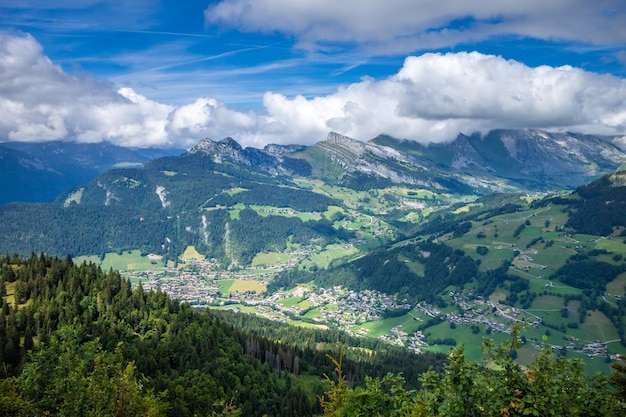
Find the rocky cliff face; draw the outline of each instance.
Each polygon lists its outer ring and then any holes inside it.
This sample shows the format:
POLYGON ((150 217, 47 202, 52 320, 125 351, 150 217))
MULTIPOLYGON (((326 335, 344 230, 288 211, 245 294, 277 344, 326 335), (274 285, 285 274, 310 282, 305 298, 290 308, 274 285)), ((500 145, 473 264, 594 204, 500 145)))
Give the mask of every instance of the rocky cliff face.
POLYGON ((446 189, 453 181, 457 190, 466 186, 480 193, 480 187, 486 192, 508 189, 540 191, 572 188, 613 171, 626 162, 626 138, 616 138, 570 133, 555 133, 527 129, 523 130, 496 130, 484 135, 460 135, 451 142, 425 145, 416 142, 385 137, 376 138, 368 142, 359 141, 334 132, 329 133, 326 139, 310 147, 298 145, 267 145, 264 149, 242 148, 232 137, 216 142, 205 138, 188 153, 204 153, 217 163, 227 161, 276 175, 294 175, 293 155, 298 157, 297 161, 310 163, 317 175, 345 184, 356 178, 376 178, 439 190, 446 189))
POLYGON ((249 160, 244 154, 244 150, 233 138, 228 137, 216 142, 209 138, 202 139, 199 143, 190 150, 188 154, 203 154, 211 157, 215 163, 220 163, 227 161, 247 165, 251 165, 249 160))
POLYGON ((263 150, 250 147, 244 149, 233 139, 229 137, 216 142, 208 138, 203 139, 189 151, 189 154, 202 154, 208 156, 216 163, 229 162, 246 166, 274 175, 293 175, 293 170, 286 161, 285 155, 306 148, 305 146, 297 145, 266 145, 263 150))
POLYGON ((455 147, 455 143, 466 143, 461 151, 457 151, 451 165, 458 169, 470 167, 510 178, 544 181, 555 186, 573 186, 584 183, 600 175, 614 170, 626 161, 626 153, 612 142, 611 138, 571 133, 552 133, 539 130, 496 130, 483 137, 475 136, 459 138, 451 144, 437 145, 455 147))
POLYGON ((428 160, 439 169, 446 169, 459 173, 463 172, 476 177, 487 175, 497 177, 529 189, 556 189, 571 188, 590 181, 605 173, 613 171, 626 161, 626 139, 618 137, 606 137, 573 133, 553 133, 540 130, 519 129, 517 130, 494 130, 483 136, 477 134, 470 136, 461 134, 454 140, 449 142, 425 145, 410 141, 382 137, 372 140, 428 160))
POLYGON ((356 174, 375 176, 388 179, 395 183, 405 183, 415 185, 426 185, 427 183, 421 175, 427 168, 427 164, 408 154, 403 153, 393 148, 360 141, 332 132, 328 134, 327 140, 314 145, 334 163, 342 167, 345 175, 356 174))

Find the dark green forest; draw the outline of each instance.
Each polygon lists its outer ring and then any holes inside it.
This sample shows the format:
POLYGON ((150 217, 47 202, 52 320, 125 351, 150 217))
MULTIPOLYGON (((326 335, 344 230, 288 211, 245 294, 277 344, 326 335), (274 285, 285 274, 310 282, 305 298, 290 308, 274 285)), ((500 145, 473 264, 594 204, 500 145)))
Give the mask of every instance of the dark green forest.
MULTIPOLYGON (((330 287, 334 285, 343 285, 356 291, 371 289, 390 294, 401 294, 409 300, 418 301, 436 302, 441 291, 449 285, 461 286, 475 278, 482 282, 484 273, 479 272, 476 261, 462 252, 443 244, 427 241, 416 244, 406 244, 393 249, 375 251, 347 264, 343 264, 313 273, 300 270, 290 270, 282 272, 267 288, 270 292, 282 287, 289 288, 299 283, 313 280, 322 287, 330 287), (423 274, 417 274, 411 267, 412 262, 423 266, 423 274)), ((501 280, 507 279, 505 275, 501 280)))
POLYGON ((507 416, 526 415, 621 416, 626 410, 626 367, 618 364, 613 377, 585 375, 581 361, 554 356, 547 345, 528 368, 514 362, 512 353, 524 343, 520 326, 513 329, 510 342, 501 345, 485 340, 485 363, 466 361, 462 346, 454 349, 448 358, 435 354, 416 355, 374 340, 352 338, 337 331, 306 330, 247 315, 196 310, 158 291, 144 291, 140 284, 134 288, 116 272, 104 272, 93 264, 75 265, 69 256, 64 259, 32 254, 30 258, 0 256, 0 290, 2 298, 0 326, 0 414, 18 416, 264 416, 371 416, 507 416))
POLYGON ((414 381, 429 368, 440 369, 445 356, 435 354, 417 355, 373 341, 367 342, 352 339, 338 332, 320 332, 295 328, 254 318, 234 318, 226 312, 199 311, 158 291, 144 291, 140 284, 135 289, 116 272, 104 272, 94 264, 75 265, 70 257, 62 259, 34 254, 25 260, 16 255, 0 257, 0 288, 2 299, 0 321, 0 374, 3 389, 0 401, 0 414, 10 411, 14 415, 152 415, 188 416, 233 415, 309 416, 321 412, 317 398, 325 389, 322 375, 332 373, 332 366, 326 355, 338 352, 341 340, 348 350, 346 369, 354 385, 362 384, 368 374, 380 376, 407 368, 414 381))

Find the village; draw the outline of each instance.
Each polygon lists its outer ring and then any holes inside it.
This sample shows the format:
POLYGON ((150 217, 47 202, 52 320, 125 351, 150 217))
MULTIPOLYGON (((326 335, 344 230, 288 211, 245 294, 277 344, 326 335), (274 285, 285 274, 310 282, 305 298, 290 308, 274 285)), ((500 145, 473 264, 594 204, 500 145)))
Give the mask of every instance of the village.
MULTIPOLYGON (((357 336, 365 337, 377 337, 390 343, 402 346, 419 353, 432 344, 456 344, 454 330, 448 331, 445 338, 432 339, 427 324, 447 323, 453 330, 457 326, 466 326, 484 333, 509 333, 513 323, 520 323, 537 328, 542 325, 542 318, 535 314, 474 295, 469 291, 450 291, 445 298, 449 305, 446 311, 424 302, 412 304, 403 299, 373 290, 355 291, 339 286, 328 288, 317 288, 313 286, 299 286, 289 291, 280 291, 266 295, 265 288, 271 276, 278 270, 289 267, 293 261, 267 268, 266 274, 250 268, 241 268, 234 271, 223 271, 211 260, 203 261, 190 260, 184 269, 168 269, 165 273, 145 272, 133 272, 130 277, 140 280, 144 290, 159 289, 173 297, 197 307, 225 308, 234 311, 250 311, 273 320, 337 328, 357 336), (398 317, 407 317, 409 324, 391 326, 382 334, 373 336, 368 328, 367 323, 384 323, 398 317)), ((589 358, 607 356, 606 346, 600 341, 583 341, 570 336, 563 344, 553 344, 549 347, 557 353, 574 352, 589 358)), ((542 344, 536 341, 535 348, 540 349, 542 344)), ((304 252, 297 256, 307 256, 304 252)))

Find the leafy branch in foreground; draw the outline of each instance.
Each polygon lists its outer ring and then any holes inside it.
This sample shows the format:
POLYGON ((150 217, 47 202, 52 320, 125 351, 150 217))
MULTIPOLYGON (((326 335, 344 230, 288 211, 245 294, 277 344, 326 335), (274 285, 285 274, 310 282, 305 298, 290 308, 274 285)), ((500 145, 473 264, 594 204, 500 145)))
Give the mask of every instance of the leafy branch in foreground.
MULTIPOLYGON (((465 357, 463 347, 454 348, 442 373, 428 372, 421 377, 422 388, 418 391, 408 391, 403 388, 404 378, 400 375, 389 375, 381 379, 368 379, 365 387, 352 389, 346 386, 339 380, 326 395, 328 400, 321 403, 327 416, 391 416, 415 417, 438 416, 444 417, 469 416, 622 416, 626 411, 626 402, 615 393, 609 379, 604 375, 589 376, 584 373, 582 361, 554 356, 545 342, 541 351, 528 367, 521 366, 512 359, 512 352, 521 345, 521 325, 512 329, 510 341, 497 345, 491 340, 484 341, 485 364, 468 361, 465 357)), ((337 372, 341 377, 340 367, 337 372)))

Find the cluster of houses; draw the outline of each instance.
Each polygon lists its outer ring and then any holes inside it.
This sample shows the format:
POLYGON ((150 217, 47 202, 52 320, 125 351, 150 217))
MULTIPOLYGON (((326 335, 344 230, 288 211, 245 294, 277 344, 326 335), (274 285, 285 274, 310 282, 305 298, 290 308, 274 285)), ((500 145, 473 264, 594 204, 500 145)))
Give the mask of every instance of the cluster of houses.
MULTIPOLYGON (((290 293, 278 292, 269 295, 252 292, 221 294, 219 284, 221 279, 263 279, 263 274, 249 269, 225 272, 221 271, 215 260, 201 261, 188 258, 185 268, 168 270, 165 274, 148 271, 133 273, 133 277, 141 279, 144 289, 161 289, 175 298, 197 305, 240 304, 254 306, 260 314, 278 320, 284 320, 289 316, 300 316, 313 308, 320 312, 309 319, 323 324, 331 323, 344 330, 365 337, 369 332, 366 328, 357 325, 382 319, 394 311, 406 311, 417 310, 413 318, 418 321, 434 318, 439 318, 453 325, 480 326, 489 332, 510 332, 511 323, 522 321, 538 328, 542 323, 541 317, 532 315, 526 311, 507 306, 461 291, 448 292, 448 299, 455 309, 444 312, 432 305, 422 302, 414 306, 396 297, 373 290, 357 291, 349 290, 342 286, 314 289, 299 287, 290 293), (280 302, 291 297, 301 297, 301 302, 297 304, 280 302)), ((418 330, 410 332, 404 331, 401 326, 397 326, 380 338, 395 344, 402 345, 419 353, 427 345, 425 331, 418 330)), ((565 346, 554 346, 554 349, 574 351, 592 357, 608 355, 605 345, 599 342, 582 345, 573 341, 565 346)), ((279 270, 292 266, 293 258, 282 264, 268 267, 268 276, 279 270)), ((519 256, 526 262, 533 262, 529 252, 519 256)), ((292 254, 294 258, 306 257, 306 251, 292 254)))
POLYGON ((387 310, 408 309, 410 305, 399 301, 396 297, 373 290, 357 291, 349 290, 341 286, 335 286, 331 288, 321 288, 313 290, 304 290, 300 288, 300 292, 288 294, 280 293, 273 294, 263 301, 264 306, 272 305, 276 310, 287 311, 300 315, 303 311, 302 307, 296 306, 283 307, 279 302, 282 298, 297 296, 305 297, 309 308, 319 308, 319 315, 312 320, 327 323, 332 323, 349 332, 354 325, 381 319, 387 310))

